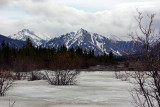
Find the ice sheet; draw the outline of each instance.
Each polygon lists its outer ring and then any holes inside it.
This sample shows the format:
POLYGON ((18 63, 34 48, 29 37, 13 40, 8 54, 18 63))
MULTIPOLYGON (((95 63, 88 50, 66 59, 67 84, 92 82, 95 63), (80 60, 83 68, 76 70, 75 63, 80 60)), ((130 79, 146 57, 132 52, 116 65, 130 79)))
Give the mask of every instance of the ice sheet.
POLYGON ((77 79, 77 85, 69 86, 53 86, 48 84, 47 81, 43 80, 37 81, 25 81, 27 80, 21 81, 16 81, 13 87, 8 91, 6 96, 4 97, 0 97, 0 107, 8 107, 9 98, 12 101, 16 101, 15 106, 13 107, 66 107, 128 107, 132 106, 130 102, 131 102, 131 97, 129 93, 130 85, 130 83, 119 80, 114 78, 114 73, 112 72, 100 72, 96 71, 98 72, 81 72, 77 79))

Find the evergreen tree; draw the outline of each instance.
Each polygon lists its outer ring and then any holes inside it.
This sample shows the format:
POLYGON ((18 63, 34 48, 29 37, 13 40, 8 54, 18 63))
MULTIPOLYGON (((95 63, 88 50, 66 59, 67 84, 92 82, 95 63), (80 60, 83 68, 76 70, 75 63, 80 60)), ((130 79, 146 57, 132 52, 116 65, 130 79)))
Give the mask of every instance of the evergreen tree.
MULTIPOLYGON (((19 49, 13 48, 15 47, 10 48, 8 43, 5 43, 5 41, 2 42, 0 52, 0 67, 3 63, 7 63, 9 65, 13 65, 13 67, 16 67, 16 65, 20 67, 22 67, 21 65, 25 64, 30 63, 28 66, 24 66, 36 69, 59 69, 65 68, 63 69, 74 69, 74 67, 76 68, 79 63, 78 69, 80 67, 88 67, 92 65, 92 66, 98 64, 102 64, 111 62, 112 64, 113 60, 113 55, 112 50, 109 54, 109 57, 105 52, 104 55, 97 55, 99 56, 94 55, 94 50, 87 52, 87 50, 84 50, 84 51, 79 47, 78 46, 75 50, 73 47, 68 50, 67 49, 64 45, 60 48, 58 49, 60 50, 53 48, 44 48, 41 46, 35 48, 32 43, 32 42, 28 37, 26 40, 26 44, 21 48, 19 49), (35 67, 36 65, 37 67, 37 68, 35 67)), ((28 69, 29 68, 24 68, 23 66, 24 69, 28 69)), ((23 70, 22 68, 21 70, 19 71, 23 70)))
POLYGON ((113 59, 113 52, 111 50, 109 53, 109 58, 112 59, 113 59))
POLYGON ((67 52, 67 49, 65 45, 64 45, 60 48, 60 52, 63 53, 67 52))
POLYGON ((83 50, 79 47, 78 47, 75 52, 77 52, 75 53, 81 56, 83 54, 83 50))
POLYGON ((6 45, 4 41, 4 39, 2 43, 1 42, 2 50, 3 50, 6 45))

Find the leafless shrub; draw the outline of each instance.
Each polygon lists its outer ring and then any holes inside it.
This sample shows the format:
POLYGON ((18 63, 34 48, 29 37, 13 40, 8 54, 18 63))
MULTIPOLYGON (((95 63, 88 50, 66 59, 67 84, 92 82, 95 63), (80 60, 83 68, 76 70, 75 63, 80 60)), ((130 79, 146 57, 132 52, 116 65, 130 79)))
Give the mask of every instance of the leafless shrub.
POLYGON ((123 81, 128 81, 129 79, 129 75, 126 74, 128 73, 117 71, 116 70, 114 74, 116 79, 121 79, 123 81))
POLYGON ((26 80, 28 75, 28 72, 15 72, 16 79, 19 80, 26 80))
POLYGON ((8 70, 0 69, 0 96, 4 96, 7 90, 8 92, 9 88, 13 85, 14 78, 11 74, 11 70, 8 70))
POLYGON ((31 81, 38 80, 42 80, 46 79, 46 76, 42 73, 38 71, 32 71, 34 72, 30 72, 29 79, 31 81))
POLYGON ((63 70, 61 71, 47 71, 45 72, 46 76, 46 78, 49 84, 54 85, 74 85, 76 82, 76 77, 78 76, 79 72, 80 71, 73 71, 67 70, 63 70))
POLYGON ((121 78, 120 73, 120 71, 115 71, 114 74, 116 79, 120 79, 121 78))

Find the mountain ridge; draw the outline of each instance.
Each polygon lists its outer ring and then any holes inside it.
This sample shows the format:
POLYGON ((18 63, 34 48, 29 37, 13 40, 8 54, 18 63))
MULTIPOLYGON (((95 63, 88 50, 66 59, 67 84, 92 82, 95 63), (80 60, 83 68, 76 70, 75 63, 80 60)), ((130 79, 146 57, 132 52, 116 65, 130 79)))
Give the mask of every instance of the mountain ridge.
POLYGON ((48 35, 42 36, 45 34, 36 33, 32 31, 31 31, 28 29, 23 29, 16 34, 10 35, 8 36, 9 38, 23 41, 26 41, 27 38, 30 38, 34 45, 39 46, 43 44, 43 43, 49 41, 51 39, 48 35))
POLYGON ((75 32, 65 33, 67 34, 62 35, 59 37, 54 38, 49 41, 45 44, 43 44, 45 48, 46 47, 51 47, 49 48, 55 47, 57 49, 64 45, 68 48, 68 49, 72 47, 75 48, 79 47, 83 49, 84 50, 91 51, 89 50, 94 50, 94 51, 96 55, 101 54, 105 54, 103 53, 109 54, 110 50, 111 51, 116 55, 120 56, 124 54, 126 54, 126 49, 128 49, 132 47, 123 46, 123 44, 126 45, 133 45, 129 43, 131 42, 123 41, 113 40, 104 36, 100 35, 96 33, 94 33, 88 32, 88 31, 81 28, 81 29, 75 32), (118 43, 121 42, 121 44, 118 43), (125 51, 123 51, 124 49, 125 51), (122 46, 119 46, 120 45, 122 46))
MULTIPOLYGON (((34 47, 41 46, 46 48, 50 47, 49 48, 55 47, 54 48, 58 49, 63 46, 65 46, 69 49, 73 47, 74 48, 80 47, 81 48, 84 50, 88 51, 88 52, 92 50, 94 51, 95 55, 99 55, 104 54, 104 53, 109 54, 110 51, 112 51, 114 55, 119 56, 121 56, 128 53, 126 52, 129 50, 134 50, 132 49, 133 43, 130 41, 123 41, 116 37, 116 36, 111 38, 100 35, 96 33, 89 32, 86 30, 81 28, 77 31, 64 34, 58 37, 53 38, 47 37, 49 36, 44 37, 44 35, 35 33, 34 32, 27 29, 24 29, 16 34, 8 36, 10 38, 16 40, 24 41, 29 37, 33 43, 34 47)), ((112 36, 114 35, 109 35, 112 36)))
MULTIPOLYGON (((20 48, 27 43, 25 41, 15 40, 7 37, 3 35, 0 35, 0 44, 4 41, 6 44, 7 42, 10 47, 20 48)), ((1 44, 0 46, 1 48, 1 44)))

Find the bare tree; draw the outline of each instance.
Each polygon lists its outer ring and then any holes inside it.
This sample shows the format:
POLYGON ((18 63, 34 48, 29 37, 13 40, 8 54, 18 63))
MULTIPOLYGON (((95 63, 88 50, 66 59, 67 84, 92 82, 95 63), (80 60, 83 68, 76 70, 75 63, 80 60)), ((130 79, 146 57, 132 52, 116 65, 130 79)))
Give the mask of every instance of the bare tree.
POLYGON ((136 34, 135 36, 132 32, 129 36, 131 36, 135 44, 141 51, 141 56, 137 59, 135 61, 135 72, 130 73, 130 75, 133 79, 134 77, 134 87, 132 91, 132 94, 135 104, 136 107, 160 107, 160 56, 159 39, 158 35, 155 34, 155 31, 153 27, 153 23, 155 15, 156 14, 147 15, 148 20, 149 18, 149 22, 147 25, 143 25, 143 21, 144 17, 142 13, 138 11, 138 16, 136 19, 138 23, 142 35, 141 35, 136 32, 136 34), (137 41, 141 43, 137 44, 137 41))
POLYGON ((4 96, 7 90, 8 92, 9 89, 13 84, 14 79, 11 73, 11 70, 8 70, 0 69, 0 96, 4 96))

